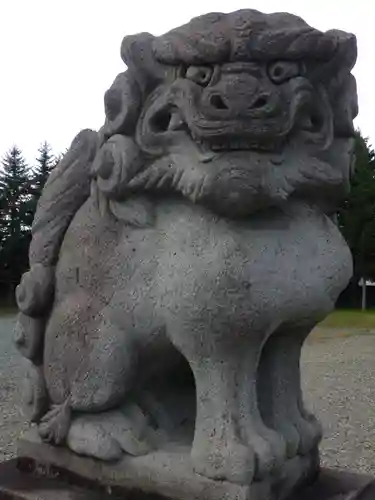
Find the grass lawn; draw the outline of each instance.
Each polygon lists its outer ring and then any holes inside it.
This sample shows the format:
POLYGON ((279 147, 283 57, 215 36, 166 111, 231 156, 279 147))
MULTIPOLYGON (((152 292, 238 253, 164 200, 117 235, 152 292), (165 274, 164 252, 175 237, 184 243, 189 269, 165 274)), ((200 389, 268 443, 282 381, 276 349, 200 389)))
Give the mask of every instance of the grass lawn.
POLYGON ((14 315, 17 313, 17 309, 14 307, 8 307, 0 306, 0 317, 8 316, 10 315, 14 315))
POLYGON ((370 309, 363 312, 359 310, 336 310, 325 319, 319 326, 326 328, 342 328, 375 329, 375 309, 370 309))

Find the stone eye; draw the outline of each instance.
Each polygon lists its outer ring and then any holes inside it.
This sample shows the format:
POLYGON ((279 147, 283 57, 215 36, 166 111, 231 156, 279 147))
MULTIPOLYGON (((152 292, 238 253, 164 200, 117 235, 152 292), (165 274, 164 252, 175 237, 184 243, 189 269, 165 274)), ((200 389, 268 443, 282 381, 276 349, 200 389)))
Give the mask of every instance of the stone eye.
POLYGON ((271 81, 276 84, 280 84, 290 79, 300 75, 301 73, 299 64, 297 62, 289 61, 277 61, 270 64, 268 68, 268 75, 271 81))
POLYGON ((207 86, 210 82, 212 77, 213 71, 212 67, 206 66, 190 66, 186 71, 185 77, 202 86, 207 86))

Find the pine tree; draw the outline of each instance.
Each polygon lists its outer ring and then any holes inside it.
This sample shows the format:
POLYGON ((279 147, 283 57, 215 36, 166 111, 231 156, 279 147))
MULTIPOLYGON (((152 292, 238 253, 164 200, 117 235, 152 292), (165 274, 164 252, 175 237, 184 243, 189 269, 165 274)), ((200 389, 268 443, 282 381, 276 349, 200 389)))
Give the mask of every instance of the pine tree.
POLYGON ((36 159, 36 164, 32 170, 30 189, 32 196, 30 203, 30 207, 33 217, 36 211, 37 205, 45 184, 51 172, 57 163, 57 159, 52 153, 52 149, 48 142, 44 141, 38 149, 39 155, 36 159))
POLYGON ((343 233, 353 253, 356 274, 370 278, 375 277, 375 267, 374 265, 375 249, 375 154, 367 140, 358 131, 356 135, 355 152, 356 159, 354 173, 351 183, 351 191, 339 214, 340 225, 343 233))
POLYGON ((28 248, 30 240, 30 233, 33 214, 30 171, 19 148, 15 145, 6 154, 2 161, 2 170, 0 172, 0 286, 3 292, 5 290, 12 295, 15 287, 18 283, 22 274, 28 268, 28 248))
POLYGON ((47 181, 49 175, 56 164, 56 159, 52 153, 52 149, 48 142, 44 141, 38 149, 39 155, 36 160, 37 164, 34 169, 34 174, 33 183, 34 193, 36 197, 36 202, 40 196, 46 181, 47 181))
MULTIPOLYGON (((362 136, 358 130, 355 140, 355 167, 351 185, 351 190, 339 213, 339 224, 342 232, 351 250, 353 256, 354 270, 354 274, 351 285, 353 296, 358 289, 358 282, 365 283, 367 279, 375 279, 375 153, 369 143, 368 139, 362 136)), ((362 307, 365 308, 365 286, 362 298, 362 307)))

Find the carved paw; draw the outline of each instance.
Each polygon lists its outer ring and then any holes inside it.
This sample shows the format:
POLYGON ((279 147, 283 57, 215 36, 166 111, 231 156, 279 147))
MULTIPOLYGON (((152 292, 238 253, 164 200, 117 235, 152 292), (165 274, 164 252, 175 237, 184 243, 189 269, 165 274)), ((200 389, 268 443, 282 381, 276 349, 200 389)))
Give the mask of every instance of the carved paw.
POLYGON ((287 457, 292 458, 297 455, 307 455, 314 449, 317 447, 322 437, 322 428, 320 423, 315 416, 302 409, 301 412, 293 412, 289 419, 277 423, 277 429, 284 438, 287 444, 287 457))
MULTIPOLYGON (((258 452, 257 456, 258 460, 256 470, 255 478, 260 480, 269 473, 279 469, 285 462, 287 450, 287 445, 282 435, 264 425, 257 430, 258 435, 261 436, 263 442, 262 446, 264 451, 262 455, 258 452)), ((254 438, 250 438, 250 444, 254 438)))
POLYGON ((227 443, 217 442, 217 440, 211 440, 207 442, 202 441, 197 444, 193 445, 192 454, 191 456, 193 464, 194 471, 199 474, 208 478, 216 480, 225 480, 233 483, 244 484, 249 484, 253 479, 255 471, 255 454, 250 448, 237 441, 227 443))
POLYGON ((79 454, 93 457, 98 459, 107 461, 118 460, 125 453, 135 456, 145 455, 161 444, 158 441, 159 435, 151 428, 147 417, 136 404, 128 404, 119 409, 96 414, 80 415, 74 419, 68 433, 67 444, 71 450, 79 454))
POLYGON ((322 427, 320 421, 316 417, 305 410, 302 410, 301 414, 301 418, 295 425, 300 436, 300 443, 298 453, 302 455, 306 455, 312 450, 317 447, 322 438, 323 432, 322 427))
POLYGON ((25 375, 23 390, 24 408, 25 415, 27 415, 31 422, 38 423, 48 409, 49 404, 47 390, 45 385, 45 381, 42 368, 40 366, 36 366, 30 362, 27 362, 27 367, 25 375))
POLYGON ((286 457, 290 459, 295 457, 297 455, 306 455, 316 448, 322 437, 322 428, 320 423, 314 416, 303 410, 303 413, 298 411, 291 414, 288 419, 277 419, 274 426, 277 431, 283 438, 286 444, 286 457))
POLYGON ((85 417, 78 417, 72 424, 67 437, 67 445, 71 450, 80 455, 88 456, 105 461, 115 461, 120 459, 123 454, 120 444, 104 429, 98 424, 87 421, 85 417))
POLYGON ((50 411, 46 413, 40 421, 39 428, 39 433, 42 439, 47 442, 52 444, 59 445, 63 443, 68 433, 71 421, 71 411, 68 399, 63 404, 54 406, 50 411))
POLYGON ((295 425, 290 421, 279 421, 277 425, 277 432, 281 434, 286 444, 286 456, 288 459, 293 458, 298 454, 300 443, 300 435, 295 425))
POLYGON ((284 463, 286 454, 286 444, 283 438, 279 434, 264 426, 256 430, 256 432, 248 432, 248 436, 247 440, 250 447, 254 450, 255 460, 255 469, 254 480, 261 480, 280 467, 284 463))

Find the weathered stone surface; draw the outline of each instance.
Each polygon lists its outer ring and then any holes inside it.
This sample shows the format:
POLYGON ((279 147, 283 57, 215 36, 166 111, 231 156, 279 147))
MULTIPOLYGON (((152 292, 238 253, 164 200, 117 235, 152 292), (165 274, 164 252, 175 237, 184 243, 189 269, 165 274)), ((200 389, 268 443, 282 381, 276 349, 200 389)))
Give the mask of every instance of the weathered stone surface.
MULTIPOLYGON (((299 358, 304 340, 316 323, 331 311, 338 296, 352 275, 351 254, 333 220, 336 208, 348 189, 353 153, 353 119, 357 112, 355 81, 350 72, 356 60, 356 37, 336 30, 321 33, 291 14, 266 15, 250 9, 227 14, 207 14, 158 38, 146 33, 125 38, 120 51, 128 69, 117 77, 105 97, 106 121, 100 132, 82 131, 45 186, 36 215, 30 252, 30 269, 17 292, 21 315, 16 341, 21 352, 30 359, 29 408, 44 441, 102 461, 103 481, 117 474, 131 482, 150 469, 156 478, 149 489, 168 483, 169 492, 205 498, 205 483, 222 498, 248 498, 264 500, 272 489, 275 500, 283 500, 301 480, 315 477, 317 449, 321 434, 320 424, 304 407, 300 384, 299 358)), ((55 448, 55 455, 86 463, 63 448, 55 448)))
POLYGON ((282 469, 272 479, 249 485, 240 485, 227 482, 210 480, 194 473, 189 457, 188 449, 181 447, 176 447, 154 452, 141 457, 124 456, 120 462, 113 464, 76 455, 66 449, 60 449, 41 442, 36 433, 30 432, 19 443, 18 455, 20 459, 31 457, 38 464, 44 466, 53 466, 99 484, 105 484, 114 488, 122 488, 126 491, 138 491, 146 495, 154 493, 163 498, 178 500, 257 500, 266 498, 270 500, 284 498, 294 486, 316 477, 317 457, 295 457, 284 464, 282 469))
MULTIPOLYGON (((132 500, 161 500, 165 497, 154 492, 150 493, 144 489, 110 486, 104 487, 100 485, 98 476, 86 478, 91 465, 92 471, 98 472, 98 467, 93 465, 93 460, 75 457, 72 462, 79 461, 86 462, 85 470, 86 474, 79 476, 82 466, 73 471, 73 465, 68 461, 70 468, 64 469, 64 455, 70 453, 65 451, 58 456, 54 451, 51 458, 48 445, 42 445, 45 452, 47 446, 47 457, 34 461, 19 459, 17 464, 15 460, 0 464, 0 494, 2 498, 29 500, 132 500)), ((354 474, 338 470, 323 469, 312 485, 298 492, 287 500, 373 500, 375 491, 375 482, 372 477, 364 475, 354 474)), ((127 483, 122 472, 122 479, 115 475, 111 475, 110 484, 127 483)), ((203 496, 189 496, 189 500, 196 498, 211 498, 209 488, 205 488, 203 496)), ((242 497, 237 495, 230 497, 227 490, 221 498, 237 499, 242 497)), ((131 482, 133 486, 137 481, 141 484, 142 472, 136 480, 131 482)), ((159 481, 159 489, 167 492, 168 488, 162 486, 162 481, 159 481)), ((149 483, 150 478, 140 487, 142 488, 149 483)), ((171 500, 177 500, 180 496, 172 496, 171 500)), ((215 487, 219 493, 220 488, 215 487)), ((184 489, 183 485, 180 490, 184 489)))
POLYGON ((297 492, 296 495, 291 497, 290 500, 370 500, 375 498, 375 482, 373 478, 369 476, 349 473, 350 472, 334 469, 323 469, 315 483, 302 491, 297 492))
MULTIPOLYGON (((0 464, 0 498, 3 500, 115 500, 117 499, 104 493, 91 490, 67 484, 55 477, 52 473, 50 477, 44 475, 40 477, 33 475, 21 472, 17 469, 16 460, 11 461, 0 464)), ((123 497, 122 500, 128 500, 123 497)), ((134 500, 130 496, 129 499, 134 500)))

